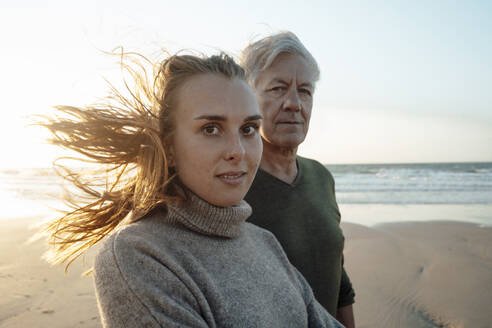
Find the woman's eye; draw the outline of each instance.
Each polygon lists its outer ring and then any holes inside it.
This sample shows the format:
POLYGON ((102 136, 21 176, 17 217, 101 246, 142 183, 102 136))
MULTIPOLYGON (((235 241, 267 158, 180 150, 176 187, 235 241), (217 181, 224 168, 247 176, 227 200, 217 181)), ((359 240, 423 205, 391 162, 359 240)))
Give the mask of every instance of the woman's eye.
POLYGON ((219 128, 217 126, 213 125, 209 125, 202 128, 203 132, 205 135, 218 135, 219 133, 219 128))
POLYGON ((244 136, 249 136, 255 134, 259 127, 257 124, 253 124, 245 126, 242 128, 244 136))

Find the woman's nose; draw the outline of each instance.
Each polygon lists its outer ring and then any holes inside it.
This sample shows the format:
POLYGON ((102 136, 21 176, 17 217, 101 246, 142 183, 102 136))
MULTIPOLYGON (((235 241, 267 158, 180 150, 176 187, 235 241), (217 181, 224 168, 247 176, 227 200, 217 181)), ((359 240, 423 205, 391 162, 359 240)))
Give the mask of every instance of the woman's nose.
POLYGON ((241 136, 237 135, 235 135, 230 137, 230 140, 228 140, 227 147, 225 154, 225 159, 228 161, 240 161, 243 157, 245 154, 245 148, 241 139, 241 136))

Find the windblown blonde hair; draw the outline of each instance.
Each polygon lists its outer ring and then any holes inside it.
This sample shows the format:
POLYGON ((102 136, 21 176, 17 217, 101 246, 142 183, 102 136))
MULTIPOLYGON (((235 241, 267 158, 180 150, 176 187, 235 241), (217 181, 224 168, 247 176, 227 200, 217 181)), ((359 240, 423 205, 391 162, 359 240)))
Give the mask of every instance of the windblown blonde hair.
POLYGON ((66 262, 66 268, 89 248, 98 242, 120 225, 139 220, 156 207, 184 200, 184 195, 169 160, 169 148, 174 130, 174 111, 177 105, 177 90, 192 76, 209 73, 216 74, 229 78, 239 78, 244 80, 244 71, 232 58, 224 54, 209 57, 186 55, 171 55, 157 65, 140 54, 121 52, 121 68, 130 78, 131 84, 124 80, 126 96, 110 83, 110 94, 100 103, 85 107, 56 106, 57 114, 49 117, 44 116, 38 123, 51 131, 53 138, 48 140, 53 144, 76 151, 85 157, 82 161, 94 163, 99 167, 95 170, 85 171, 70 169, 55 160, 54 166, 58 173, 79 191, 70 193, 64 198, 72 209, 60 218, 52 221, 46 227, 52 249, 47 258, 53 264, 66 262))

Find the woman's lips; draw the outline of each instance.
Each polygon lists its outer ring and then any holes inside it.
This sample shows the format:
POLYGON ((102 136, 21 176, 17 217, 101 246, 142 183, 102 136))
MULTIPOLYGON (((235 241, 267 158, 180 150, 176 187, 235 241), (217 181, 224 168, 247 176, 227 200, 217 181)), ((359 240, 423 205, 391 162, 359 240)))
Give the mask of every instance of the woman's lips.
POLYGON ((232 172, 228 172, 216 175, 222 182, 233 185, 240 184, 244 180, 246 176, 246 172, 242 171, 236 171, 232 172))

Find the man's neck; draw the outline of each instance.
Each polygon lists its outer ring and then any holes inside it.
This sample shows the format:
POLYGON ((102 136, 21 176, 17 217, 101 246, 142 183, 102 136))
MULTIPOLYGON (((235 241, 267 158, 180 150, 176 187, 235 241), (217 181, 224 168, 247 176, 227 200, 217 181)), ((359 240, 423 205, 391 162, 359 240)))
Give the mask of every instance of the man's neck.
POLYGON ((279 179, 289 184, 290 184, 294 181, 296 177, 298 172, 297 168, 296 159, 297 147, 293 148, 289 148, 275 147, 269 144, 264 143, 263 153, 260 165, 260 168, 279 179))

